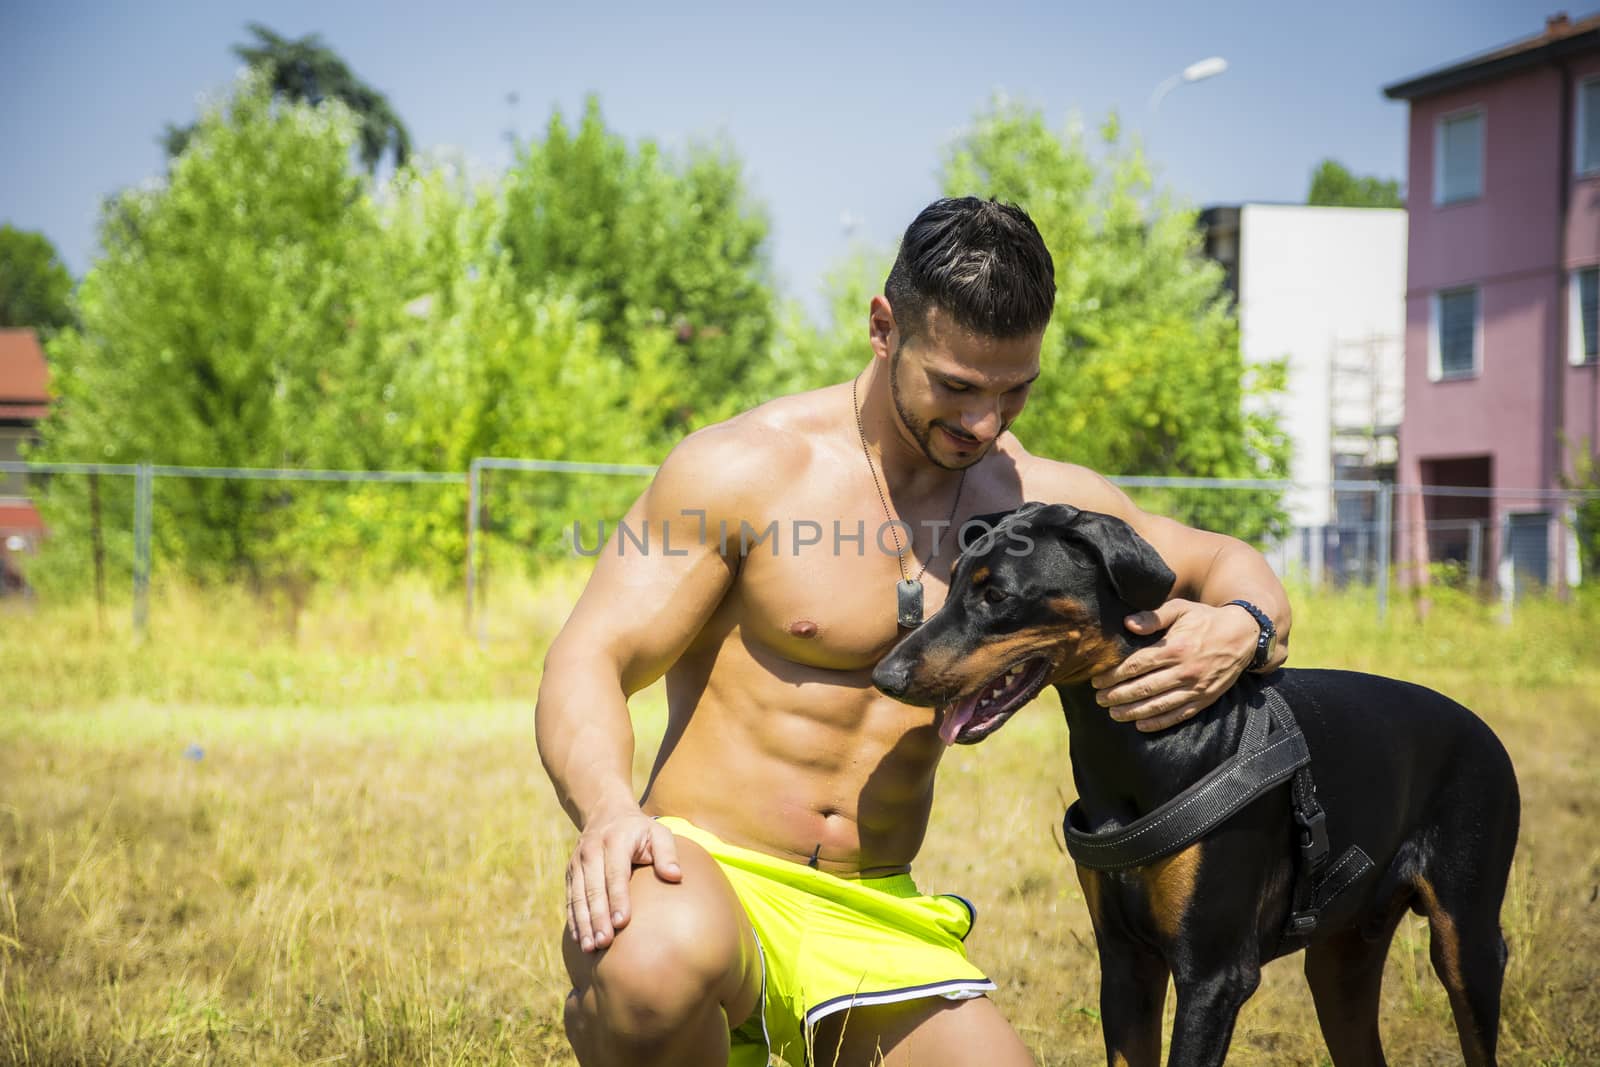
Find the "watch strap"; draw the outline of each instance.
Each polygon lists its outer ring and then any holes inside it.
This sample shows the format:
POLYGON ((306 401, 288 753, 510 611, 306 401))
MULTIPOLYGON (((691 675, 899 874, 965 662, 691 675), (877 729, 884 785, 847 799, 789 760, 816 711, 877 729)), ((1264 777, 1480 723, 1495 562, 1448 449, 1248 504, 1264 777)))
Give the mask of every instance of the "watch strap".
POLYGON ((1227 602, 1224 606, 1239 606, 1248 612, 1256 621, 1260 629, 1256 650, 1247 669, 1254 671, 1263 668, 1270 658, 1273 640, 1275 636, 1275 625, 1269 615, 1249 601, 1238 599, 1227 602))

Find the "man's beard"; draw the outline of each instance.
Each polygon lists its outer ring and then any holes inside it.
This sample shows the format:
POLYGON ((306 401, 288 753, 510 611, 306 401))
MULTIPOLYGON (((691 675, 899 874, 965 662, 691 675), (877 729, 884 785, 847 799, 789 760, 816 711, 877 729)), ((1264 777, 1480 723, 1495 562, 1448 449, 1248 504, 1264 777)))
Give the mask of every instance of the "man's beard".
MULTIPOLYGON (((935 465, 945 470, 956 471, 967 469, 987 454, 987 448, 966 463, 953 464, 939 458, 931 448, 931 433, 934 426, 940 426, 960 437, 967 438, 965 434, 952 430, 943 423, 931 424, 921 419, 911 412, 905 403, 899 386, 898 371, 901 349, 897 349, 890 358, 889 375, 892 401, 899 417, 926 458, 935 465)), ((1000 433, 1007 427, 1002 425, 1000 433)))

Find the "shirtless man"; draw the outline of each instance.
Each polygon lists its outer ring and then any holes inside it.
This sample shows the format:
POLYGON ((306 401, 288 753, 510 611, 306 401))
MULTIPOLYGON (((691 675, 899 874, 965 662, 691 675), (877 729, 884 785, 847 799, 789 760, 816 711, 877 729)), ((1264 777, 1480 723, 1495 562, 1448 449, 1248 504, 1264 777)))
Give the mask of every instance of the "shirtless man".
POLYGON ((852 381, 776 400, 684 439, 625 519, 636 539, 613 537, 546 661, 536 717, 540 756, 580 834, 567 874, 566 964, 574 985, 565 1005, 566 1030, 581 1064, 766 1064, 769 1058, 824 1064, 1031 1064, 1029 1051, 983 992, 993 988, 960 949, 972 918, 960 898, 920 896, 908 876, 929 820, 935 769, 945 748, 930 712, 885 699, 869 684, 872 666, 907 631, 897 625, 897 583, 922 571, 926 614, 939 608, 963 521, 1039 499, 1120 515, 1157 548, 1178 577, 1170 602, 1126 621, 1133 632, 1166 636, 1095 681, 1109 714, 1154 731, 1190 717, 1222 694, 1253 659, 1262 627, 1230 599, 1248 599, 1272 617, 1280 636, 1267 667, 1282 663, 1290 607, 1264 558, 1243 543, 1147 514, 1093 471, 1030 455, 1009 431, 1040 369, 1041 338, 1054 304, 1053 262, 1031 220, 1015 207, 967 198, 935 202, 910 225, 883 294, 869 304, 870 364, 852 381), (670 721, 643 800, 634 800, 628 697, 665 674, 670 721))

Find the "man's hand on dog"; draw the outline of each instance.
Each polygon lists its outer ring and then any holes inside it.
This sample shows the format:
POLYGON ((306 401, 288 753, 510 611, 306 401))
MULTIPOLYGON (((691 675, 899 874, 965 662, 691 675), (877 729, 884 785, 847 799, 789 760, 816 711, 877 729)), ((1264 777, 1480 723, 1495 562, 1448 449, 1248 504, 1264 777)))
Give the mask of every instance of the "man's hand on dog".
POLYGON ((584 952, 598 951, 610 945, 616 931, 626 926, 630 915, 628 888, 634 866, 652 865, 657 877, 667 882, 680 882, 682 877, 672 833, 636 807, 596 815, 585 825, 567 870, 568 931, 584 952))
POLYGON ((1098 691, 1097 700, 1117 721, 1133 721, 1142 731, 1156 731, 1187 720, 1221 697, 1240 675, 1254 656, 1261 629, 1247 612, 1230 606, 1217 607, 1182 599, 1172 599, 1154 611, 1141 612, 1128 616, 1124 623, 1134 634, 1145 635, 1166 631, 1161 640, 1128 656, 1118 667, 1090 679, 1098 691))

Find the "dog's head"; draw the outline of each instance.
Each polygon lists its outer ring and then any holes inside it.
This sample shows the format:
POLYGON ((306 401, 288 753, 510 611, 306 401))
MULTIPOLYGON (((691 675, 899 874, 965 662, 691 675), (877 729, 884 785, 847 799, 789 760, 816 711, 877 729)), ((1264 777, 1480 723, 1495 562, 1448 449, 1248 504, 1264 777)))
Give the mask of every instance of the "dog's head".
POLYGON ((1119 661, 1127 649, 1122 620, 1129 611, 1154 609, 1165 601, 1175 577, 1156 551, 1121 519, 1060 504, 1027 503, 1013 512, 979 518, 988 531, 975 538, 970 522, 963 532, 965 550, 955 565, 949 595, 939 611, 897 645, 875 668, 872 681, 883 693, 910 704, 940 708, 940 736, 948 743, 972 744, 990 735, 1047 685, 1080 680, 1119 661))

